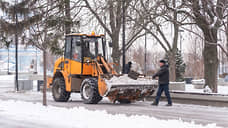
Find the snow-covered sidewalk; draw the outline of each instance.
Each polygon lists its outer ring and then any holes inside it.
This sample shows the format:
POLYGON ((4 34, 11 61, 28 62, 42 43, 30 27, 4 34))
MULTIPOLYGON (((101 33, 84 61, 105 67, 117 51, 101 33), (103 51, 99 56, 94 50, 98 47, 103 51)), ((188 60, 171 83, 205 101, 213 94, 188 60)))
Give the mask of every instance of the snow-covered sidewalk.
POLYGON ((91 128, 101 127, 110 128, 114 127, 125 128, 132 127, 130 128, 140 127, 144 128, 148 127, 161 128, 217 128, 216 123, 218 126, 227 127, 228 125, 228 108, 214 107, 180 104, 175 103, 174 106, 168 108, 164 106, 166 102, 163 102, 157 107, 150 106, 151 102, 138 102, 128 105, 114 105, 104 98, 100 104, 94 105, 83 104, 80 94, 72 94, 69 102, 65 103, 54 102, 51 93, 47 93, 48 107, 44 107, 40 104, 42 101, 42 93, 33 91, 23 92, 14 92, 14 75, 10 76, 0 76, 0 127, 3 128, 31 128, 31 126, 35 128, 46 127, 83 128, 91 128), (195 123, 191 122, 195 120, 195 123))
POLYGON ((32 123, 37 124, 44 126, 54 127, 75 128, 133 128, 152 128, 150 127, 159 128, 219 128, 215 124, 211 124, 204 126, 195 124, 194 122, 190 123, 184 122, 181 120, 160 120, 152 117, 146 116, 127 116, 122 114, 114 115, 109 114, 105 111, 91 111, 86 109, 82 107, 66 108, 50 106, 44 107, 39 103, 35 103, 20 101, 16 101, 12 100, 6 101, 0 100, 0 116, 9 118, 13 120, 21 121, 23 126, 26 126, 26 123, 32 123))
MULTIPOLYGON (((204 93, 204 89, 196 89, 195 90, 194 85, 191 84, 187 84, 185 85, 186 89, 185 91, 187 92, 200 93, 204 93)), ((228 95, 228 86, 218 86, 218 93, 216 94, 228 95)))

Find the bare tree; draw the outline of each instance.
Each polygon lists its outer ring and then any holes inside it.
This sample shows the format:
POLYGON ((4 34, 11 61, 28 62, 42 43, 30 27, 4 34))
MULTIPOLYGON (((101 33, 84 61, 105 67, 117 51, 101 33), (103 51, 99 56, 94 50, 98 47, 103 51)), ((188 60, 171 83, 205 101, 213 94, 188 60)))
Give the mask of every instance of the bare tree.
MULTIPOLYGON (((202 79, 204 76, 204 65, 202 52, 203 50, 203 43, 204 39, 192 33, 190 33, 189 36, 190 41, 189 39, 190 44, 188 46, 188 51, 185 55, 186 69, 185 76, 190 77, 192 77, 198 79, 202 79)), ((192 29, 196 29, 193 27, 192 25, 192 29)))
POLYGON ((51 6, 48 4, 48 0, 47 3, 41 3, 41 2, 38 4, 43 5, 45 4, 45 7, 43 8, 39 8, 39 10, 36 10, 36 13, 38 13, 42 14, 42 19, 38 21, 32 26, 31 27, 29 36, 26 38, 28 43, 28 44, 32 44, 34 46, 38 48, 42 51, 43 51, 43 77, 44 81, 43 90, 43 105, 45 106, 47 105, 46 96, 46 86, 47 82, 46 65, 46 58, 48 47, 48 45, 51 41, 51 33, 48 32, 51 30, 48 30, 49 28, 47 20, 50 15, 49 10, 51 6))
MULTIPOLYGON (((185 25, 184 23, 187 18, 185 17, 187 16, 180 16, 178 11, 174 10, 170 11, 166 6, 167 2, 162 1, 158 0, 153 1, 147 0, 138 0, 137 5, 139 6, 132 6, 137 13, 139 17, 138 19, 143 19, 140 21, 138 20, 132 16, 129 18, 133 21, 139 25, 157 41, 163 49, 168 55, 169 62, 170 66, 170 77, 171 81, 175 81, 176 79, 176 60, 175 56, 177 52, 177 46, 180 27, 181 25, 185 25), (167 27, 173 29, 169 30, 173 33, 170 37, 170 34, 167 34, 167 27), (171 25, 173 27, 168 27, 171 25)), ((180 3, 175 0, 171 0, 169 5, 174 8, 179 8, 179 4, 180 3)))
POLYGON ((79 7, 80 1, 74 1, 72 4, 70 0, 50 1, 52 0, 40 0, 36 6, 37 7, 35 11, 32 13, 37 13, 42 15, 42 17, 29 28, 29 32, 30 34, 26 37, 25 37, 27 44, 30 44, 38 48, 42 51, 43 51, 43 74, 44 78, 43 97, 43 105, 47 105, 46 96, 47 74, 46 75, 47 65, 47 53, 53 53, 58 55, 62 55, 63 51, 64 34, 69 34, 71 31, 73 26, 79 24, 79 20, 77 20, 77 16, 81 10, 81 9, 80 5, 79 7), (64 13, 61 12, 66 12, 64 13))
MULTIPOLYGON (((206 82, 205 86, 206 85, 207 85, 211 88, 213 92, 217 92, 217 81, 218 61, 218 55, 217 46, 219 46, 217 42, 218 38, 217 36, 218 32, 219 27, 220 28, 225 17, 225 11, 227 8, 228 1, 226 0, 182 0, 181 3, 181 8, 177 9, 175 8, 169 7, 170 10, 176 10, 184 15, 185 15, 191 18, 195 23, 202 31, 205 39, 204 46, 203 54, 204 60, 204 75, 206 82)), ((170 2, 170 0, 162 0, 166 2, 170 2)))
POLYGON ((60 52, 61 53, 63 52, 62 47, 64 46, 61 46, 64 37, 64 33, 69 31, 65 31, 64 27, 62 26, 66 26, 69 24, 63 24, 66 23, 65 20, 58 20, 58 18, 63 16, 57 12, 59 12, 59 8, 57 8, 59 3, 52 3, 52 1, 46 0, 41 0, 35 5, 34 5, 37 9, 32 12, 35 14, 40 14, 41 16, 39 20, 38 20, 32 25, 28 28, 29 34, 24 34, 24 42, 28 45, 32 45, 36 47, 42 51, 43 53, 43 77, 44 81, 43 92, 43 105, 47 106, 46 95, 47 75, 46 71, 47 69, 47 53, 50 51, 56 53, 60 52))
MULTIPOLYGON (((226 49, 225 47, 226 51, 226 55, 228 55, 228 16, 226 16, 226 18, 223 22, 223 28, 221 29, 224 33, 226 37, 226 49)), ((226 14, 228 14, 228 10, 226 10, 226 14)), ((223 51, 224 51, 224 50, 223 49, 223 51)), ((227 58, 227 60, 228 60, 228 59, 227 58)))
MULTIPOLYGON (((88 9, 99 23, 105 30, 111 39, 112 41, 113 47, 112 54, 112 58, 115 64, 120 64, 120 59, 122 51, 122 50, 119 43, 121 33, 120 33, 122 21, 122 0, 115 0, 99 1, 93 0, 91 5, 91 1, 85 0, 84 0, 86 8, 88 8, 88 9), (108 24, 106 24, 106 22, 103 17, 103 16, 107 16, 108 18, 107 17, 108 24)), ((142 36, 140 32, 144 29, 140 29, 139 26, 131 22, 131 23, 127 21, 127 25, 129 36, 127 37, 126 50, 132 45, 135 40, 142 36)), ((129 6, 132 1, 133 0, 125 0, 125 4, 124 7, 126 11, 126 14, 124 15, 128 15, 130 13, 129 8, 129 6)), ((120 67, 118 66, 114 67, 119 71, 120 71, 120 67)))

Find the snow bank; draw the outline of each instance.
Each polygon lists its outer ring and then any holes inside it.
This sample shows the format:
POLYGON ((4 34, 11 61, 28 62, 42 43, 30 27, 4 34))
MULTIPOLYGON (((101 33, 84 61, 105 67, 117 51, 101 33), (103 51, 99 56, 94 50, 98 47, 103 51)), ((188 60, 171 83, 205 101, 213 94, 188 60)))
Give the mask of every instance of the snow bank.
POLYGON ((218 93, 221 94, 228 94, 228 86, 218 86, 218 93))
POLYGON ((197 80, 192 80, 192 84, 199 84, 202 85, 200 84, 204 85, 205 83, 205 79, 199 79, 197 80))
POLYGON ((14 81, 15 77, 15 75, 0 75, 0 80, 3 81, 14 81))
POLYGON ((0 115, 5 115, 1 117, 11 118, 24 122, 37 123, 42 125, 46 125, 50 127, 79 128, 136 128, 152 128, 150 127, 159 128, 219 128, 214 124, 210 124, 206 126, 194 124, 194 122, 190 123, 184 122, 181 120, 159 120, 155 118, 146 116, 127 116, 122 114, 112 115, 104 111, 90 111, 84 108, 80 107, 71 108, 71 109, 55 107, 51 106, 45 107, 38 103, 34 103, 18 101, 4 101, 0 100, 0 115))
MULTIPOLYGON (((195 90, 194 85, 190 84, 186 84, 186 92, 202 93, 205 93, 204 89, 196 89, 195 90)), ((216 94, 228 95, 228 86, 218 86, 218 93, 216 94)), ((208 91, 207 93, 209 93, 208 91)))

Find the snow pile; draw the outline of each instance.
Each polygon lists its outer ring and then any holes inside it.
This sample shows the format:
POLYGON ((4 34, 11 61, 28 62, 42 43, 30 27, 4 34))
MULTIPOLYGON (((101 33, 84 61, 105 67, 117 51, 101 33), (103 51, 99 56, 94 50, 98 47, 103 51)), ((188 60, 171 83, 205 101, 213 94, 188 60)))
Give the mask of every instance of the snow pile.
POLYGON ((212 91, 209 86, 207 86, 203 89, 204 93, 212 93, 212 91))
POLYGON ((147 116, 127 116, 122 114, 112 115, 104 111, 90 111, 86 109, 81 107, 77 108, 77 107, 69 109, 50 106, 46 107, 43 106, 39 103, 34 103, 18 101, 0 101, 0 115, 4 115, 3 117, 14 119, 25 123, 32 123, 41 125, 45 125, 50 127, 79 128, 136 128, 149 128, 153 127, 158 128, 219 128, 215 124, 211 124, 204 126, 195 124, 194 122, 190 123, 184 122, 181 120, 159 120, 155 118, 147 116))
POLYGON ((109 80, 105 80, 108 86, 119 85, 157 85, 158 81, 157 83, 157 80, 148 79, 144 78, 139 78, 136 80, 129 78, 127 74, 124 75, 119 77, 115 76, 111 77, 113 78, 109 80))

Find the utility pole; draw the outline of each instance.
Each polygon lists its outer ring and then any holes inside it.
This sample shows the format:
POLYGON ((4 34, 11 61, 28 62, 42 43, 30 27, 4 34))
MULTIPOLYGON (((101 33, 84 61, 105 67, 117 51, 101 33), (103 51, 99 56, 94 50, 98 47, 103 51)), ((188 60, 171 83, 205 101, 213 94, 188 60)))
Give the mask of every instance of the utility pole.
POLYGON ((7 46, 8 50, 8 58, 7 71, 8 76, 10 74, 9 71, 9 45, 7 46))
POLYGON ((182 53, 182 36, 180 32, 180 53, 182 53))
POLYGON ((122 26, 122 37, 123 45, 122 43, 123 47, 122 45, 123 52, 122 61, 123 64, 121 65, 123 66, 122 69, 122 73, 125 73, 125 63, 126 65, 125 60, 125 0, 122 0, 122 23, 123 21, 122 26))
POLYGON ((144 75, 148 74, 147 73, 147 63, 146 65, 147 59, 147 35, 145 30, 145 46, 144 51, 145 49, 144 58, 144 75))
MULTIPOLYGON (((108 51, 109 53, 109 48, 107 47, 108 45, 106 41, 107 41, 107 39, 106 34, 107 34, 105 29, 104 28, 104 32, 105 38, 104 36, 105 40, 105 44, 107 49, 106 52, 106 58, 108 63, 109 58, 109 54, 108 51)), ((105 13, 104 14, 104 20, 106 26, 106 18, 107 20, 105 13)))
POLYGON ((15 54, 16 64, 15 67, 16 65, 15 72, 15 83, 16 91, 19 91, 18 82, 18 19, 17 10, 16 6, 18 2, 19 1, 15 0, 15 5, 14 9, 15 15, 15 32, 16 30, 15 35, 15 54))
MULTIPOLYGON (((147 32, 145 29, 145 45, 144 52, 145 50, 144 57, 144 75, 147 75, 147 32)), ((149 3, 148 2, 150 1, 146 1, 146 6, 148 9, 149 3)), ((146 25, 146 21, 144 21, 144 25, 146 25)), ((146 19, 147 19, 147 18, 146 17, 146 19)))
POLYGON ((35 74, 38 74, 38 52, 37 54, 38 50, 37 52, 37 46, 36 49, 36 69, 35 74))

